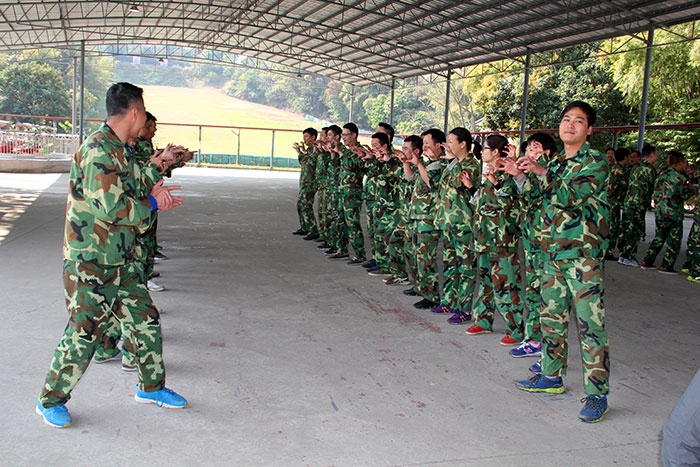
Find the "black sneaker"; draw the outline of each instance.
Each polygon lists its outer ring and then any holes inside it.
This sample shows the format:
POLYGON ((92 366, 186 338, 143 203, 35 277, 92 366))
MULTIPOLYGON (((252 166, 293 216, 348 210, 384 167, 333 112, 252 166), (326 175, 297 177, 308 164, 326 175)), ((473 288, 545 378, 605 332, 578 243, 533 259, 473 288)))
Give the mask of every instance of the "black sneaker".
POLYGON ((307 235, 308 233, 300 228, 296 231, 291 234, 293 235, 307 235))
POLYGON ((320 237, 318 233, 311 233, 309 234, 302 239, 307 240, 314 240, 320 237))
POLYGON ((317 248, 322 249, 326 249, 331 248, 333 247, 329 244, 325 242, 324 242, 317 246, 317 248))
POLYGON ((371 259, 371 260, 365 262, 361 265, 365 268, 368 269, 376 268, 377 264, 375 259, 371 259))
POLYGON ((439 305, 439 303, 430 301, 431 300, 424 299, 414 304, 414 308, 421 309, 431 309, 439 305))
POLYGON ((329 259, 342 259, 347 258, 350 256, 346 253, 338 252, 334 254, 330 256, 329 255, 329 259))
POLYGON ((417 296, 419 295, 417 291, 412 287, 411 288, 404 290, 403 293, 404 294, 408 296, 417 296))
POLYGON ((325 249, 325 254, 332 255, 337 253, 337 249, 332 247, 326 250, 325 249))
POLYGON ((364 262, 365 261, 363 258, 353 257, 348 262, 348 264, 353 265, 359 264, 364 262))
POLYGON ((323 238, 319 236, 319 238, 317 238, 313 241, 320 243, 325 243, 325 239, 323 239, 323 238))

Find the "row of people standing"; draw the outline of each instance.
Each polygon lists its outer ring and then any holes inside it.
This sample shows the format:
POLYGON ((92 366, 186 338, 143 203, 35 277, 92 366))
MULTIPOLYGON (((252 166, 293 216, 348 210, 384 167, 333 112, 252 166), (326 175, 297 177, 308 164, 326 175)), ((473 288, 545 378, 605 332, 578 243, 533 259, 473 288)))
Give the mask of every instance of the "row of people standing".
POLYGON ((310 183, 319 189, 319 220, 314 224, 312 195, 300 196, 298 206, 302 228, 294 234, 306 234, 306 240, 323 240, 321 246, 331 258, 367 266, 371 275, 386 276, 386 285, 414 284, 403 293, 423 298, 413 306, 437 313, 447 313, 451 324, 468 324, 474 316, 475 323, 466 330, 468 335, 491 334, 496 311, 506 322, 506 333, 500 344, 519 347, 511 350, 511 356, 543 356, 543 362, 530 368, 537 376, 517 383, 520 389, 536 392, 564 392, 561 376, 566 372, 566 335, 569 309, 573 304, 586 330, 581 334, 587 396, 581 420, 598 421, 607 410, 609 359, 604 322, 602 259, 608 240, 608 206, 605 192, 608 166, 602 154, 591 149, 587 142, 596 114, 588 104, 577 102, 565 108, 560 133, 567 149, 558 155, 552 138, 542 133, 530 137, 526 154, 519 158, 505 137, 491 134, 482 145, 474 143, 468 130, 456 127, 447 135, 435 128, 406 138, 401 149, 392 148, 384 124, 372 137, 372 147, 357 144, 357 127, 352 123, 324 128, 317 140, 313 129, 305 130, 305 144, 297 146, 302 167, 301 186, 310 183), (373 262, 366 261, 359 211, 364 189, 373 262), (527 291, 523 300, 518 243, 525 236, 527 291), (443 241, 444 284, 440 290, 438 278, 438 242, 443 241), (349 185, 343 180, 352 171, 353 184, 349 185), (590 287, 590 292, 581 297, 581 287, 590 287), (479 292, 473 294, 478 273, 479 292), (349 243, 354 255, 350 258, 349 243))

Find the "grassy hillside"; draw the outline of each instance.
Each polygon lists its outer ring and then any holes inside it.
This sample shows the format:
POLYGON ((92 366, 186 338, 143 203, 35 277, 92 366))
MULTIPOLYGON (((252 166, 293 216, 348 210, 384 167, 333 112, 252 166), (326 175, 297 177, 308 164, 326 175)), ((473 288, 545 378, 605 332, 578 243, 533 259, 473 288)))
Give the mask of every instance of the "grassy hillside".
MULTIPOLYGON (((296 157, 292 145, 296 141, 301 141, 301 130, 314 124, 297 115, 267 106, 256 104, 230 97, 215 89, 198 89, 163 86, 144 85, 144 98, 147 110, 154 114, 158 120, 158 130, 154 140, 157 146, 161 147, 170 142, 184 145, 193 150, 197 150, 198 128, 165 125, 164 123, 179 123, 242 126, 261 128, 296 129, 299 133, 285 132, 277 132, 275 136, 275 148, 274 155, 278 157, 296 157)), ((235 154, 237 149, 237 137, 230 129, 203 128, 201 149, 203 153, 224 153, 235 154)), ((241 130, 241 154, 258 155, 269 155, 271 151, 272 135, 270 131, 241 130)))

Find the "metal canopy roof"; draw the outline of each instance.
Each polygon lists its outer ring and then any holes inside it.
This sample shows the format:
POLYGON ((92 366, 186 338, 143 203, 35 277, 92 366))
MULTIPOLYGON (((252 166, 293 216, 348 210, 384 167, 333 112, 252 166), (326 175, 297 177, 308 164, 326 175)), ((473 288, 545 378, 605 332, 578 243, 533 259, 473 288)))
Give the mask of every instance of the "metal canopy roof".
POLYGON ((0 51, 50 47, 75 48, 82 41, 92 48, 118 44, 127 48, 132 44, 178 46, 236 54, 280 65, 289 70, 317 74, 356 85, 377 83, 388 84, 393 80, 434 73, 446 74, 447 70, 508 58, 522 57, 528 50, 535 53, 647 30, 652 26, 666 27, 700 18, 700 2, 693 0, 489 0, 463 1, 437 0, 424 1, 368 0, 259 0, 215 1, 0 1, 0 51))

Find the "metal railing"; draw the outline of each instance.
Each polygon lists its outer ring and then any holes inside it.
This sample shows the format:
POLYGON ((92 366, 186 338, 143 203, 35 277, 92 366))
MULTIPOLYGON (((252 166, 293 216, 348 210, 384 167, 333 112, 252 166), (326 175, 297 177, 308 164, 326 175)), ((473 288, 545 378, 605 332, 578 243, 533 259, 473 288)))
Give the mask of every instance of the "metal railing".
POLYGON ((4 130, 0 130, 0 158, 9 159, 37 159, 42 160, 70 158, 78 149, 78 135, 62 134, 43 131, 35 132, 4 130))

